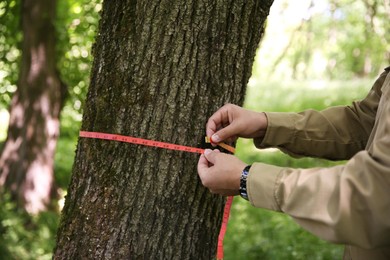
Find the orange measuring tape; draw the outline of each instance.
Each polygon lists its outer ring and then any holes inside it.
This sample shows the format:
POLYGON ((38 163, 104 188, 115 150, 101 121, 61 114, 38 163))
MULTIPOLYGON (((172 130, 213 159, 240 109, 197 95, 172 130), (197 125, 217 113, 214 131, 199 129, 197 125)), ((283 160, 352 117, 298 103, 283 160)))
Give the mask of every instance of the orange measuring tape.
MULTIPOLYGON (((96 139, 109 140, 129 143, 134 144, 160 148, 165 149, 187 152, 203 154, 205 149, 193 147, 175 144, 140 138, 128 136, 98 132, 80 131, 79 134, 80 137, 96 139)), ((233 196, 228 196, 225 205, 224 209, 222 222, 218 238, 217 253, 217 259, 223 259, 224 255, 223 248, 223 242, 226 231, 231 208, 233 200, 233 196)), ((216 143, 221 147, 233 153, 235 152, 235 148, 228 145, 224 143, 216 143)), ((205 140, 208 144, 211 142, 210 138, 206 137, 205 140)))

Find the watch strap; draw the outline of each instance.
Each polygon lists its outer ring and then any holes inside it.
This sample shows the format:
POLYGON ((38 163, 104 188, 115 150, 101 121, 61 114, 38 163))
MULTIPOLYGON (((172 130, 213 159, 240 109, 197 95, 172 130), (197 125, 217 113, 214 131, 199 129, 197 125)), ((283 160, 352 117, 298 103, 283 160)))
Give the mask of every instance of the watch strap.
POLYGON ((240 182, 240 188, 239 192, 241 197, 246 200, 249 200, 247 190, 247 180, 249 173, 249 171, 251 167, 251 165, 247 165, 243 170, 241 175, 240 182))

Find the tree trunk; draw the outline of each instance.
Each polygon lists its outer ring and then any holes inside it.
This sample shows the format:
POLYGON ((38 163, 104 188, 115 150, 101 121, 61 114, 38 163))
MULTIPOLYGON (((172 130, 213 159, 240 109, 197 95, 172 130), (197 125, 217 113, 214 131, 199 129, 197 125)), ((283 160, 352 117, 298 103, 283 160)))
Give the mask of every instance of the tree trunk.
POLYGON ((0 162, 0 184, 3 190, 10 191, 13 199, 30 213, 36 213, 47 208, 53 188, 53 164, 55 148, 59 132, 59 117, 67 87, 61 82, 56 68, 55 53, 55 36, 54 21, 56 1, 50 0, 23 0, 22 5, 22 27, 23 33, 21 71, 17 90, 12 99, 10 110, 10 119, 7 139, 3 147, 0 162))
MULTIPOLYGON (((263 32, 263 26, 272 1, 243 0, 231 1, 190 1, 182 0, 144 1, 119 0, 115 1, 104 1, 100 27, 94 50, 95 57, 82 126, 83 130, 119 134, 191 146, 200 147, 204 138, 206 120, 215 110, 227 102, 242 104, 246 85, 250 76, 256 49, 263 32)), ((215 256, 217 239, 225 198, 211 194, 200 184, 196 171, 198 155, 188 153, 103 140, 81 138, 79 140, 73 172, 59 229, 54 259, 210 259, 215 256)))

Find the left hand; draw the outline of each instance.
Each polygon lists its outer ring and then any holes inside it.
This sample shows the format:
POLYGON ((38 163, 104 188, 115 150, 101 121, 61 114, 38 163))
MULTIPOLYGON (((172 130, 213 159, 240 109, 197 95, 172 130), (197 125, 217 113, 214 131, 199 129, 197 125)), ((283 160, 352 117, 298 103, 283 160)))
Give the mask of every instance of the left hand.
POLYGON ((210 190, 210 192, 226 196, 231 196, 238 195, 240 186, 240 180, 242 172, 246 165, 246 164, 233 155, 222 153, 218 150, 214 150, 206 149, 204 153, 200 157, 198 164, 198 174, 201 180, 203 185, 210 190))

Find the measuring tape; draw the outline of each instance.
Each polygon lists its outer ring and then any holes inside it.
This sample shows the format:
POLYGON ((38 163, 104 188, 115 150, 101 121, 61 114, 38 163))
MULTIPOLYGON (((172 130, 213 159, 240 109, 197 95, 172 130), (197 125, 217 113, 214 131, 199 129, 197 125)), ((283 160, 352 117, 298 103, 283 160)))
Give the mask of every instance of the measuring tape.
POLYGON ((228 196, 225 204, 222 222, 221 227, 218 238, 217 253, 217 260, 222 260, 224 257, 223 242, 224 238, 227 228, 228 221, 230 214, 231 207, 233 202, 233 196, 228 196))
POLYGON ((196 153, 200 154, 204 153, 204 149, 187 146, 180 145, 169 143, 151 140, 121 135, 96 132, 80 131, 79 137, 109 140, 117 141, 135 144, 160 148, 180 151, 196 153))
MULTIPOLYGON (((205 149, 186 146, 152 140, 134 137, 115 134, 96 132, 84 131, 80 131, 79 134, 80 137, 96 139, 110 140, 115 141, 124 142, 134 144, 160 148, 179 151, 203 154, 205 149)), ((223 242, 225 234, 227 229, 227 225, 233 200, 233 196, 228 196, 225 204, 220 232, 219 231, 217 250, 217 259, 223 259, 224 255, 223 248, 223 242)), ((235 152, 235 148, 223 143, 218 143, 216 144, 233 153, 235 152)), ((209 143, 212 142, 207 136, 205 141, 209 143)))

